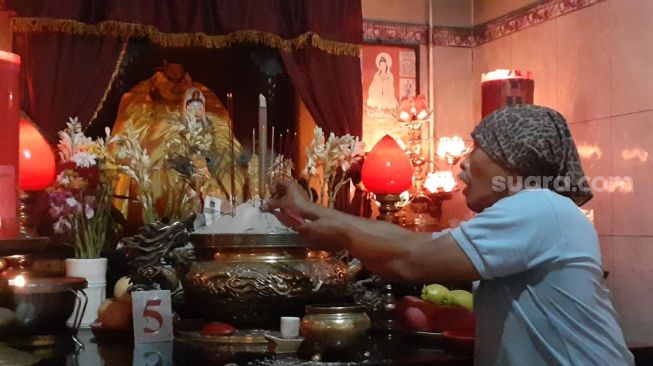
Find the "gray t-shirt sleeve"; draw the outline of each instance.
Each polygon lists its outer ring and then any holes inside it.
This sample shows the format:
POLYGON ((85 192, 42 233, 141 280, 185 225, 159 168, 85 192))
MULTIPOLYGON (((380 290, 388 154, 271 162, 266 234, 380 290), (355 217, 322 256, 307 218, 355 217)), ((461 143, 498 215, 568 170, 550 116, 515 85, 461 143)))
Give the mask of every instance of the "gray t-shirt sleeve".
POLYGON ((556 230, 556 220, 552 209, 547 201, 538 197, 518 194, 514 196, 504 198, 466 222, 461 223, 457 228, 451 230, 451 234, 484 279, 489 279, 506 276, 526 271, 544 262, 552 260, 551 249, 557 242, 557 234, 551 230, 556 230))

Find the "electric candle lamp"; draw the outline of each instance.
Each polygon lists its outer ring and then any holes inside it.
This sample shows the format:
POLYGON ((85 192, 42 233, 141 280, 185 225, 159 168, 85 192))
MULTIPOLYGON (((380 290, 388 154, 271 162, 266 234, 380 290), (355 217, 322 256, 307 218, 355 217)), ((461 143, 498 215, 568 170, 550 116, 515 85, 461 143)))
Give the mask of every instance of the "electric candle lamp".
POLYGON ((420 95, 408 98, 402 98, 399 109, 399 120, 406 122, 411 122, 422 121, 429 117, 431 111, 428 109, 425 97, 426 96, 420 95))
POLYGON ((447 160, 450 165, 454 165, 461 157, 469 152, 469 147, 466 147, 463 139, 458 136, 452 137, 442 137, 439 139, 437 151, 436 153, 439 158, 447 160))
POLYGON ((386 134, 372 149, 368 154, 365 159, 362 170, 362 181, 368 191, 375 193, 377 200, 381 203, 379 219, 397 223, 397 219, 395 214, 398 210, 396 204, 400 199, 399 195, 411 187, 412 182, 413 168, 408 157, 395 140, 386 134))
POLYGON ((456 186, 456 183, 453 174, 453 172, 448 170, 449 171, 440 171, 429 173, 424 183, 424 187, 431 193, 446 192, 450 192, 454 190, 456 186))

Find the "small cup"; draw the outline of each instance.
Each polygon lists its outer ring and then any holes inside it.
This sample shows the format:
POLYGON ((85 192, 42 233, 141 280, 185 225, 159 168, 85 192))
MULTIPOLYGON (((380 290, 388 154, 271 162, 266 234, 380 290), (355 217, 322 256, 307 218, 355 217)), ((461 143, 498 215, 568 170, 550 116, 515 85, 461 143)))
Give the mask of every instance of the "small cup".
POLYGON ((281 317, 280 325, 280 329, 281 337, 286 339, 295 338, 299 337, 300 321, 300 317, 281 317))

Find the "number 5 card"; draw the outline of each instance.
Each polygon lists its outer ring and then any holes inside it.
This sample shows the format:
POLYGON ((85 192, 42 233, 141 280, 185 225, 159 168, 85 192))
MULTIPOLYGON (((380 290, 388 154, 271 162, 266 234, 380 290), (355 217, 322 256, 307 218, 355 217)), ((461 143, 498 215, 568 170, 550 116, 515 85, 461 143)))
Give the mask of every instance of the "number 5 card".
POLYGON ((153 290, 151 291, 135 291, 131 293, 132 297, 132 303, 134 334, 135 343, 169 342, 173 340, 173 322, 171 308, 171 298, 169 290, 153 290))

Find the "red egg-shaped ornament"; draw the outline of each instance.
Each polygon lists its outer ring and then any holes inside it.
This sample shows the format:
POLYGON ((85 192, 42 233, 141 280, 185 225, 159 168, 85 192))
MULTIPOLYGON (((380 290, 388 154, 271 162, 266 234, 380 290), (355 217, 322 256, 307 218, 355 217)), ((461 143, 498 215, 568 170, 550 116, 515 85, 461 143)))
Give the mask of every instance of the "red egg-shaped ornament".
POLYGON ((21 117, 19 128, 19 187, 25 191, 33 191, 45 189, 51 184, 55 177, 55 157, 50 145, 36 128, 32 124, 29 120, 21 117))
POLYGON ((404 151, 394 139, 390 135, 385 135, 372 149, 368 154, 365 159, 362 170, 362 180, 367 190, 376 194, 399 194, 407 190, 412 185, 413 168, 409 158, 404 151))

